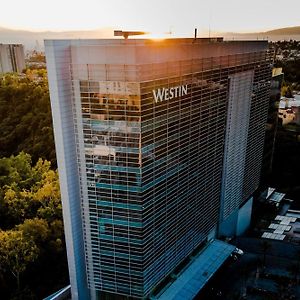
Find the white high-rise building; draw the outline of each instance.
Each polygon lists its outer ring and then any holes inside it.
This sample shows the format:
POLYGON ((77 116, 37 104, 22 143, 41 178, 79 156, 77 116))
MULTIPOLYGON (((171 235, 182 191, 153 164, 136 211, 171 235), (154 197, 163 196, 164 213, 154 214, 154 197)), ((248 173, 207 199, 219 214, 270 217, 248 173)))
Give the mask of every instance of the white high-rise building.
POLYGON ((70 277, 73 299, 138 299, 154 298, 163 299, 190 299, 200 290, 203 280, 192 276, 202 276, 200 271, 181 272, 182 266, 187 264, 208 274, 218 268, 217 257, 224 261, 232 251, 232 246, 213 240, 220 235, 234 235, 242 233, 246 228, 251 216, 252 195, 258 186, 262 156, 271 72, 267 41, 236 41, 224 42, 222 38, 209 39, 174 39, 158 41, 139 39, 115 40, 50 40, 45 42, 57 157, 61 188, 70 277), (197 255, 197 259, 187 263, 191 254, 197 255), (159 288, 169 279, 169 284, 159 292, 159 288), (210 258, 210 270, 205 264, 210 258), (200 251, 207 251, 204 259, 200 251), (199 286, 191 284, 199 281, 199 286))
POLYGON ((16 72, 20 73, 24 68, 25 70, 25 60, 24 49, 23 45, 19 44, 0 44, 0 73, 12 72, 16 72))

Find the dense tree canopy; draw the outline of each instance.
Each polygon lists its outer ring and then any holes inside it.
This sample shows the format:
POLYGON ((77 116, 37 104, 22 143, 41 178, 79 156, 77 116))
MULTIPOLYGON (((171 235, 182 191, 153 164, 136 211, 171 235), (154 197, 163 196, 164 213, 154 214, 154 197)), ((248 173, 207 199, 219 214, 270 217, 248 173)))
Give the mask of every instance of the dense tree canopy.
POLYGON ((48 87, 47 78, 45 70, 27 70, 26 74, 21 75, 11 74, 5 74, 0 79, 0 129, 1 133, 0 140, 0 157, 10 156, 12 154, 17 154, 21 151, 28 153, 32 156, 33 161, 36 162, 40 157, 49 160, 55 165, 55 151, 53 137, 52 123, 48 87))
POLYGON ((24 295, 24 287, 31 291, 31 297, 40 299, 62 286, 56 286, 61 282, 68 283, 62 217, 58 176, 57 172, 51 169, 50 162, 40 159, 32 166, 30 155, 22 152, 18 155, 0 159, 0 277, 1 299, 10 299, 17 296, 12 291, 18 292, 19 288, 24 295), (57 274, 61 277, 57 280, 57 274))
POLYGON ((5 231, 0 231, 0 261, 1 269, 6 271, 11 272, 17 281, 17 288, 19 292, 20 286, 20 274, 24 272, 28 264, 34 261, 37 257, 39 251, 31 236, 25 237, 22 231, 18 230, 9 230, 5 231))
POLYGON ((279 61, 276 63, 276 67, 282 67, 283 69, 284 77, 286 82, 290 84, 297 84, 297 87, 300 83, 300 59, 294 59, 296 60, 284 61, 286 62, 279 61))

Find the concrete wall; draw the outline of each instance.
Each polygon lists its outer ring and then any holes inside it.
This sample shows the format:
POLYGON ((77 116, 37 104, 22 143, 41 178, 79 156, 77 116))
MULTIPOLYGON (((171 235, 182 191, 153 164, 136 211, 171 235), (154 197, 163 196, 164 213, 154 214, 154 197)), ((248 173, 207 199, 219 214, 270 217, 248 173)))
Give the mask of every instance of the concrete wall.
POLYGON ((79 183, 79 178, 77 160, 74 125, 72 106, 72 97, 70 67, 71 60, 70 49, 70 45, 68 41, 59 42, 51 41, 46 41, 45 45, 50 93, 54 132, 61 193, 63 210, 64 224, 71 289, 73 300, 81 300, 90 299, 89 291, 87 285, 85 259, 83 241, 82 214, 79 183))
POLYGON ((238 209, 243 200, 242 198, 243 182, 245 166, 249 120, 251 101, 251 95, 254 71, 248 71, 235 74, 230 77, 230 82, 229 97, 227 115, 227 120, 224 155, 221 198, 221 204, 220 223, 224 221, 233 213, 238 209))
POLYGON ((243 234, 249 229, 251 221, 252 211, 253 201, 253 197, 252 197, 239 209, 237 223, 236 235, 239 236, 243 234))

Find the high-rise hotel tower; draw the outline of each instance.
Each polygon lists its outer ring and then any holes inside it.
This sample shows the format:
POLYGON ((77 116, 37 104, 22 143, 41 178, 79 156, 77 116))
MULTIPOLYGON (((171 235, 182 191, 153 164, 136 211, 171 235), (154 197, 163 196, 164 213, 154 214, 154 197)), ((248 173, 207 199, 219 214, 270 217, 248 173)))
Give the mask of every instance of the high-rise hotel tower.
POLYGON ((117 299, 126 296, 145 300, 192 252, 219 235, 235 235, 241 232, 251 211, 251 196, 258 186, 268 105, 271 70, 267 41, 225 41, 221 38, 210 39, 172 39, 157 41, 141 39, 71 40, 50 40, 45 42, 57 156, 61 188, 69 268, 73 299, 106 299, 111 294, 117 299))

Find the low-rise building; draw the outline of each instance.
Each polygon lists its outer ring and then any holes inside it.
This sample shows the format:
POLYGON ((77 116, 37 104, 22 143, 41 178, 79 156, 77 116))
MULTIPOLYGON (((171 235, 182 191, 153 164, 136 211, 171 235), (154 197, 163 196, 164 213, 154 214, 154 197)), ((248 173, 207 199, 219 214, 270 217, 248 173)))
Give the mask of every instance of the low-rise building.
POLYGON ((290 123, 295 123, 299 125, 300 125, 300 95, 294 95, 294 98, 281 97, 281 99, 279 105, 278 117, 282 120, 282 125, 286 125, 290 123))

